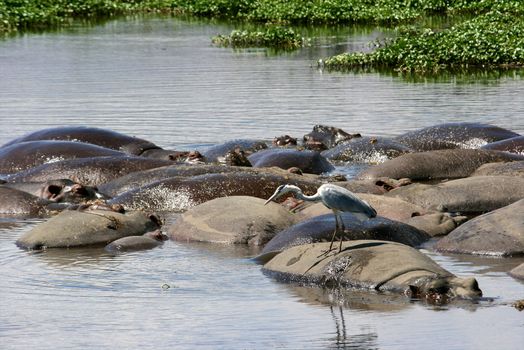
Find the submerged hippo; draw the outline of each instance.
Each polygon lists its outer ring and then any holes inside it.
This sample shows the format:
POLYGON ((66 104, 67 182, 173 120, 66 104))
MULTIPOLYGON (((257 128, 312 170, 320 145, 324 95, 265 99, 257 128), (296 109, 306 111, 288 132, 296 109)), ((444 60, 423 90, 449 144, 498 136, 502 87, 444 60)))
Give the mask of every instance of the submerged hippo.
POLYGON ((17 138, 3 145, 3 147, 23 142, 32 141, 51 140, 70 141, 88 143, 134 155, 141 155, 144 151, 154 149, 159 149, 161 148, 146 140, 130 136, 109 130, 91 127, 80 126, 80 127, 75 126, 73 127, 58 127, 38 130, 17 138))
MULTIPOLYGON (((430 239, 429 235, 411 226, 382 217, 378 217, 367 220, 361 221, 354 215, 350 213, 341 213, 341 217, 344 223, 345 229, 343 239, 347 240, 368 239, 375 239, 398 242, 412 246, 418 246, 430 239)), ((265 246, 260 255, 272 254, 282 251, 290 247, 302 244, 322 242, 331 240, 335 226, 335 218, 333 214, 325 214, 302 221, 280 232, 270 241, 265 246)))
POLYGON ((148 232, 140 236, 129 236, 118 239, 106 245, 104 249, 109 252, 114 254, 151 249, 163 245, 164 241, 170 239, 158 229, 154 231, 148 232))
POLYGON ((456 212, 470 214, 476 214, 491 211, 505 206, 524 198, 524 178, 504 176, 478 176, 450 181, 436 185, 414 184, 395 189, 384 195, 386 196, 395 197, 420 206, 428 210, 434 210, 444 212, 456 212))
POLYGON ((395 138, 395 140, 417 151, 426 151, 444 149, 471 148, 478 148, 485 144, 515 137, 520 135, 509 130, 488 124, 464 122, 453 122, 436 125, 408 132, 395 138))
POLYGON ((382 137, 359 137, 339 144, 335 147, 321 153, 323 156, 332 161, 349 162, 376 163, 381 163, 389 159, 395 158, 403 154, 413 152, 413 150, 406 146, 391 139, 382 137))
POLYGON ((41 182, 6 183, 3 186, 17 189, 31 194, 38 197, 54 202, 61 202, 76 203, 88 200, 100 199, 105 197, 97 191, 99 190, 95 187, 83 185, 68 179, 58 179, 41 182))
POLYGON ((300 176, 291 174, 283 175, 279 173, 264 172, 260 173, 246 172, 234 172, 230 173, 209 174, 185 178, 176 177, 163 180, 120 194, 108 202, 112 204, 122 204, 128 209, 145 209, 159 211, 184 211, 191 207, 218 197, 233 196, 249 196, 268 199, 279 185, 287 183, 294 184, 304 189, 304 191, 311 194, 315 192, 320 184, 316 181, 308 180, 300 176))
POLYGON ((256 140, 238 139, 236 140, 232 140, 218 145, 212 146, 202 152, 205 161, 210 163, 214 163, 223 161, 226 156, 229 152, 236 151, 241 151, 247 156, 260 150, 267 149, 267 145, 264 141, 256 140))
POLYGON ((524 136, 519 136, 495 142, 489 143, 481 147, 482 149, 502 151, 524 155, 524 136))
POLYGON ((439 251, 458 253, 504 256, 520 255, 524 255, 524 198, 512 204, 474 218, 460 226, 438 242, 435 247, 439 251))
POLYGON ((513 176, 524 177, 524 161, 512 161, 514 162, 496 163, 491 163, 485 164, 479 167, 471 176, 513 176))
POLYGON ((105 183, 132 172, 160 167, 174 164, 170 161, 155 159, 151 159, 140 157, 102 157, 71 159, 42 165, 8 176, 8 182, 42 182, 50 180, 66 178, 85 185, 94 186, 105 183))
POLYGON ((434 180, 466 177, 470 175, 479 167, 484 164, 494 162, 505 162, 519 160, 524 160, 524 156, 497 151, 493 151, 470 149, 454 149, 452 150, 441 150, 406 154, 369 168, 360 173, 359 177, 365 179, 373 179, 383 177, 387 177, 397 179, 404 178, 408 178, 412 180, 434 180))
POLYGON ((287 249, 274 257, 264 265, 263 271, 281 281, 314 284, 323 287, 349 289, 365 289, 383 292, 401 293, 408 296, 443 302, 455 298, 473 299, 483 296, 477 282, 474 278, 465 279, 459 278, 441 267, 428 257, 417 250, 399 243, 368 240, 344 241, 342 251, 336 254, 332 253, 324 254, 330 243, 304 244, 287 249))
POLYGON ((208 242, 238 244, 246 244, 250 246, 260 246, 265 244, 279 232, 298 221, 298 215, 291 213, 283 207, 278 205, 265 207, 263 199, 245 196, 230 196, 228 197, 217 198, 194 207, 185 212, 175 223, 168 228, 168 232, 171 238, 175 240, 208 242))
POLYGON ((138 211, 125 213, 121 213, 105 210, 73 211, 67 210, 34 227, 34 228, 21 236, 16 242, 17 246, 26 249, 36 250, 48 248, 64 248, 93 245, 105 245, 122 237, 143 235, 145 233, 159 228, 159 220, 155 216, 138 211))
POLYGON ((349 140, 353 138, 357 138, 361 136, 360 134, 350 134, 339 128, 323 125, 314 125, 312 132, 311 132, 303 136, 304 146, 308 149, 319 151, 322 151, 334 147, 341 142, 349 140))
POLYGON ((96 157, 109 156, 124 156, 124 153, 110 149, 94 145, 83 143, 67 141, 31 141, 14 144, 0 149, 0 173, 11 174, 41 165, 47 163, 51 163, 67 159, 96 157))
POLYGON ((16 189, 3 186, 0 186, 0 214, 5 215, 12 215, 29 216, 33 217, 38 216, 42 216, 47 214, 47 206, 52 202, 46 199, 41 198, 26 192, 16 189))
POLYGON ((509 275, 515 278, 519 279, 524 280, 524 263, 523 263, 518 266, 512 269, 509 273, 509 275))
POLYGON ((332 171, 334 168, 320 153, 313 151, 301 151, 293 149, 271 149, 260 151, 249 156, 248 158, 254 168, 268 167, 278 167, 282 169, 299 168, 303 173, 320 174, 332 171))

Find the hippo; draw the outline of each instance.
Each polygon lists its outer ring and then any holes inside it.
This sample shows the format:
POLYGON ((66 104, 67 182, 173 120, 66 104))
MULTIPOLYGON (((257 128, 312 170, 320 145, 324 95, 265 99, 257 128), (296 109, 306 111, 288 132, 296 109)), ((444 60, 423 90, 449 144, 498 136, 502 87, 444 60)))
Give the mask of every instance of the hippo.
POLYGON ((297 146, 297 138, 294 138, 286 134, 287 135, 282 135, 274 138, 272 142, 273 146, 284 147, 293 147, 297 146))
POLYGON ((19 238, 16 242, 18 247, 29 250, 39 250, 49 248, 68 248, 72 247, 105 245, 120 238, 128 236, 137 236, 159 228, 160 222, 156 216, 139 211, 123 213, 114 212, 109 210, 92 210, 80 211, 66 210, 44 222, 39 224, 19 238))
POLYGON ((515 278, 522 280, 524 280, 524 263, 523 263, 509 271, 509 275, 515 278))
POLYGON ((69 127, 58 127, 38 130, 12 140, 1 147, 4 147, 18 143, 30 141, 55 140, 80 142, 92 144, 111 149, 134 155, 140 155, 144 150, 161 148, 146 140, 122 134, 114 131, 92 127, 78 126, 71 126, 69 127))
POLYGON ((16 189, 3 186, 0 186, 0 215, 11 215, 37 217, 48 215, 47 206, 52 202, 46 199, 41 198, 26 192, 16 189))
POLYGON ((505 206, 524 198, 524 178, 505 176, 477 176, 461 179, 453 180, 436 185, 418 184, 414 184, 395 189, 385 194, 385 196, 395 197, 420 206, 428 210, 474 215, 494 210, 505 206))
POLYGON ((2 186, 6 187, 15 188, 47 200, 54 202, 62 202, 75 203, 97 199, 106 198, 103 194, 99 193, 97 187, 85 186, 68 179, 57 179, 43 182, 33 182, 11 183, 7 183, 2 186))
POLYGON ((308 180, 301 176, 291 174, 283 175, 279 172, 272 173, 268 171, 259 173, 247 172, 237 172, 200 175, 189 178, 176 177, 154 182, 139 188, 122 193, 108 202, 112 204, 121 204, 128 209, 145 209, 159 211, 184 211, 198 204, 220 197, 238 195, 252 196, 265 199, 272 195, 274 191, 279 185, 287 183, 298 185, 311 194, 315 192, 320 184, 318 181, 308 180))
POLYGON ((443 149, 456 149, 460 148, 467 149, 478 148, 485 144, 515 137, 520 135, 512 131, 488 124, 465 122, 454 122, 436 125, 405 133, 395 138, 396 141, 409 147, 417 151, 427 151, 443 149))
POLYGON ((494 151, 471 149, 451 149, 447 150, 440 150, 416 153, 408 153, 387 161, 381 164, 366 169, 357 176, 362 179, 375 179, 381 177, 387 177, 395 179, 406 178, 413 180, 435 180, 459 178, 466 177, 470 175, 479 167, 484 164, 494 162, 506 162, 518 160, 524 160, 524 156, 502 152, 494 151))
POLYGON ((373 291, 403 294, 410 297, 423 299, 434 302, 447 302, 456 298, 463 299, 476 299, 482 296, 482 292, 474 278, 463 279, 456 276, 441 267, 431 259, 414 248, 398 243, 373 240, 344 241, 342 251, 338 253, 322 254, 327 250, 329 243, 304 244, 287 249, 274 257, 263 265, 263 272, 272 277, 284 282, 296 282, 330 288, 351 289, 365 289, 373 291))
POLYGON ((322 151, 334 147, 341 142, 355 138, 361 137, 361 134, 350 134, 341 129, 335 127, 323 125, 314 125, 312 132, 309 133, 303 136, 303 141, 306 148, 312 150, 318 151, 322 151))
POLYGON ((382 137, 359 137, 343 142, 332 148, 321 153, 326 158, 331 161, 344 162, 377 163, 381 163, 389 159, 395 158, 401 155, 412 152, 414 151, 406 146, 391 139, 382 137))
MULTIPOLYGON (((412 246, 418 246, 430 239, 429 235, 415 228, 405 224, 382 217, 378 217, 367 220, 361 221, 352 213, 340 213, 345 226, 344 239, 350 240, 361 239, 375 239, 398 242, 412 246)), ((333 214, 324 214, 307 219, 280 232, 264 246, 261 255, 272 254, 276 252, 280 252, 290 247, 307 243, 313 243, 331 240, 335 226, 335 218, 333 214)))
POLYGON ((160 229, 146 233, 140 236, 129 236, 118 239, 106 245, 104 249, 108 252, 114 254, 118 254, 127 252, 151 249, 159 246, 163 245, 164 241, 169 240, 168 236, 162 233, 160 229))
POLYGON ((524 177, 524 161, 512 161, 514 162, 500 163, 488 163, 481 166, 473 172, 470 176, 513 176, 524 177))
POLYGON ((239 139, 233 140, 218 145, 212 146, 202 152, 203 155, 206 162, 211 163, 216 163, 221 161, 229 152, 237 150, 242 152, 248 156, 249 155, 258 151, 268 148, 266 143, 262 141, 256 140, 239 139))
POLYGON ((460 225, 468 220, 468 216, 456 215, 452 215, 449 213, 443 213, 438 212, 434 213, 430 213, 419 216, 414 216, 406 220, 403 220, 403 222, 416 228, 426 233, 432 237, 448 235, 447 234, 452 231, 460 225))
MULTIPOLYGON (((388 197, 380 195, 365 193, 356 193, 357 196, 368 203, 377 211, 377 215, 390 219, 403 222, 414 216, 422 215, 426 213, 425 209, 419 206, 402 200, 397 198, 388 197)), ((333 212, 321 203, 316 203, 300 211, 300 214, 304 217, 310 218, 316 216, 330 213, 333 212)))
POLYGON ((83 143, 67 141, 27 141, 0 148, 0 173, 11 174, 32 168, 42 164, 51 163, 67 159, 96 157, 109 156, 125 156, 124 153, 110 149, 94 145, 83 143))
POLYGON ((265 207, 263 199, 245 196, 228 196, 214 199, 196 206, 187 211, 173 224, 167 228, 169 234, 172 240, 241 244, 246 244, 250 246, 263 246, 278 233, 298 221, 299 216, 291 213, 283 207, 278 205, 265 207))
POLYGON ((248 158, 254 168, 266 167, 271 167, 275 166, 283 169, 287 169, 295 167, 299 168, 303 173, 320 174, 332 171, 334 168, 320 153, 313 151, 301 151, 293 149, 286 149, 279 148, 275 149, 270 149, 257 152, 249 156, 248 158))
POLYGON ((518 136, 486 144, 481 147, 481 149, 493 150, 502 151, 524 155, 524 136, 518 136))
POLYGON ((438 251, 469 254, 503 256, 507 256, 524 255, 524 198, 512 204, 477 217, 465 223, 454 230, 445 237, 438 241, 435 247, 438 251))
POLYGON ((8 176, 7 179, 10 182, 42 182, 55 179, 67 178, 84 185, 93 186, 111 181, 121 176, 137 171, 165 166, 174 164, 171 161, 138 157, 102 157, 71 159, 45 164, 8 176))

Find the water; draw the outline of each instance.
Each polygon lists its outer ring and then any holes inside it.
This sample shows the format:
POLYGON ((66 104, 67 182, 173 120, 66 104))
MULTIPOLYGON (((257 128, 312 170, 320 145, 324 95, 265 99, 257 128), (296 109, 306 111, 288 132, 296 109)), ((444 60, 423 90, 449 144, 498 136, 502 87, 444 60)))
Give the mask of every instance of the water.
MULTIPOLYGON (((524 82, 514 73, 459 79, 452 77, 435 82, 430 79, 414 82, 390 75, 329 73, 316 70, 315 59, 348 49, 366 49, 366 43, 384 34, 376 29, 348 28, 320 32, 325 36, 311 48, 276 56, 260 49, 236 51, 211 47, 210 36, 232 30, 231 25, 153 17, 120 19, 96 26, 80 25, 66 30, 17 36, 0 42, 0 144, 33 130, 60 125, 86 125, 107 128, 151 140, 163 147, 188 149, 236 138, 270 139, 286 133, 299 138, 321 122, 366 135, 396 135, 406 131, 446 121, 486 121, 524 134, 524 82)), ((276 283, 261 273, 260 267, 248 259, 255 253, 238 247, 168 242, 160 249, 112 257, 98 249, 52 250, 40 254, 18 250, 13 241, 39 221, 4 218, 0 219, 0 339, 2 349, 134 348, 177 349, 197 348, 224 349, 278 348, 429 349, 518 349, 524 341, 524 316, 509 305, 512 301, 524 298, 524 285, 505 274, 524 259, 492 259, 426 253, 458 276, 476 276, 487 299, 477 304, 461 304, 437 307, 396 297, 354 292, 338 296, 320 290, 276 283)))

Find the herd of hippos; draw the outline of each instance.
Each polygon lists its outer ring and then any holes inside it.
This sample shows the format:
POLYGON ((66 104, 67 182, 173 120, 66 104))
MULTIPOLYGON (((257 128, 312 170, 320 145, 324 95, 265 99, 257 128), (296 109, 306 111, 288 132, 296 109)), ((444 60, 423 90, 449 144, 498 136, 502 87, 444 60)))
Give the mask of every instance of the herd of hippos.
MULTIPOLYGON (((300 140, 286 135, 270 141, 235 140, 193 152, 165 150, 146 140, 103 129, 88 127, 63 127, 40 130, 15 139, 0 147, 0 215, 48 218, 19 237, 16 243, 21 249, 35 250, 86 246, 101 247, 114 254, 157 247, 167 240, 243 244, 258 248, 257 262, 263 264, 263 272, 277 279, 334 288, 354 288, 405 294, 410 297, 441 301, 478 298, 482 293, 475 278, 461 278, 444 269, 416 248, 432 239, 426 248, 444 252, 510 257, 524 255, 524 136, 503 128, 480 123, 446 123, 408 132, 395 138, 369 137, 348 133, 336 127, 318 125, 300 140), (279 185, 288 184, 296 185, 307 195, 313 195, 322 183, 332 183, 350 190, 373 207, 379 215, 368 220, 360 220, 350 212, 340 215, 345 227, 341 249, 326 253, 335 225, 335 215, 321 203, 312 204, 290 197, 263 205, 279 185), (349 180, 335 170, 358 163, 369 163, 361 172, 349 180), (171 213, 181 213, 173 223, 163 225, 163 218, 171 213)), ((513 277, 524 280, 523 264, 507 272, 513 277)))

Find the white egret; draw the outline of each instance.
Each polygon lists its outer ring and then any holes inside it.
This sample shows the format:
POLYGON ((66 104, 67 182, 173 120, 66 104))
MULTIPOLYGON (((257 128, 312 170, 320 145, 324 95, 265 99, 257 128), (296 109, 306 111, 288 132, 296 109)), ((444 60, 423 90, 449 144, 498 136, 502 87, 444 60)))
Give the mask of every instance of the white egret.
POLYGON ((377 216, 376 210, 367 203, 359 198, 350 191, 342 187, 332 184, 324 184, 320 186, 315 194, 311 196, 304 195, 299 187, 287 184, 279 186, 274 193, 265 203, 266 204, 273 200, 278 198, 287 193, 293 193, 296 198, 306 201, 315 202, 322 202, 328 208, 332 210, 335 216, 336 224, 335 230, 332 237, 329 251, 331 251, 335 237, 340 229, 340 241, 339 252, 341 251, 344 232, 345 228, 340 212, 350 212, 362 219, 369 219, 377 216))

